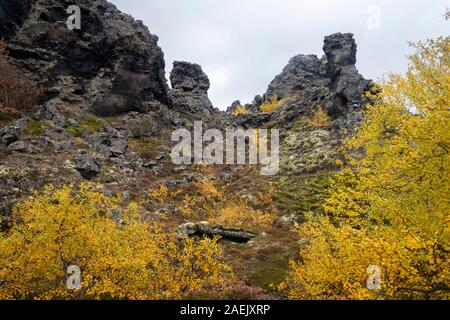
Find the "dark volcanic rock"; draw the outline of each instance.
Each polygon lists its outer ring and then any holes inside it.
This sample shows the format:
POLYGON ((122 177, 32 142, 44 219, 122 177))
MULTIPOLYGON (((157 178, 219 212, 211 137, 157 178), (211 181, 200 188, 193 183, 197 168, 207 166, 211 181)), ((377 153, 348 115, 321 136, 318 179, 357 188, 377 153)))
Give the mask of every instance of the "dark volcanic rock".
POLYGON ((200 115, 198 116, 207 115, 216 112, 212 105, 207 93, 210 87, 209 79, 200 66, 196 64, 185 62, 175 61, 174 66, 170 74, 170 78, 172 89, 170 93, 171 100, 174 108, 180 111, 200 115))
POLYGON ((26 12, 28 12, 31 0, 26 0, 2 1, 0 4, 0 21, 2 22, 0 25, 0 34, 4 35, 6 39, 7 38, 13 35, 18 27, 22 24, 26 16, 26 12))
POLYGON ((323 49, 327 58, 327 72, 332 81, 332 89, 334 96, 334 102, 326 105, 328 112, 332 115, 340 115, 345 114, 353 106, 360 106, 367 101, 363 96, 364 92, 370 89, 370 81, 366 80, 361 76, 356 68, 356 58, 357 46, 352 34, 348 34, 336 33, 325 38, 323 49))
MULTIPOLYGON (((249 122, 253 125, 257 125, 267 121, 274 121, 283 126, 288 125, 300 115, 309 113, 319 106, 323 106, 333 120, 336 129, 352 129, 360 117, 362 106, 368 102, 364 94, 371 87, 371 82, 361 76, 355 66, 357 47, 352 34, 336 33, 325 38, 323 49, 326 55, 319 59, 316 55, 298 55, 291 58, 288 64, 283 70, 270 84, 263 98, 264 102, 274 97, 281 101, 281 107, 276 110, 268 117, 256 117, 242 118, 238 120, 249 122)), ((250 110, 257 112, 262 101, 256 99, 248 108, 250 110)))
POLYGON ((342 67, 354 65, 356 64, 356 58, 357 46, 352 34, 349 33, 345 34, 340 33, 336 33, 329 36, 325 37, 323 48, 327 58, 328 64, 328 74, 333 78, 337 76, 340 72, 342 67))
POLYGON ((302 93, 311 100, 315 98, 318 99, 328 94, 328 89, 331 85, 331 81, 326 72, 326 65, 323 59, 322 61, 314 55, 301 55, 303 54, 292 57, 288 64, 278 76, 271 82, 265 95, 266 98, 275 97, 282 99, 289 97, 296 94, 302 93))
POLYGON ((14 142, 20 139, 20 128, 16 126, 9 126, 11 127, 7 127, 0 129, 0 138, 2 142, 6 145, 9 145, 14 142))
POLYGON ((158 37, 151 34, 141 21, 136 21, 132 17, 117 10, 115 6, 104 0, 79 0, 74 3, 81 8, 81 30, 69 30, 66 24, 69 15, 65 10, 73 3, 53 0, 1 0, 0 5, 0 36, 6 38, 9 51, 15 62, 33 82, 42 84, 46 89, 46 99, 52 99, 57 97, 65 101, 83 105, 91 105, 93 111, 101 115, 113 115, 131 110, 146 111, 151 103, 157 102, 168 104, 168 89, 165 77, 163 53, 157 43, 158 37))
POLYGON ((95 176, 100 172, 100 166, 97 160, 93 157, 87 154, 86 154, 81 153, 76 155, 75 160, 75 167, 85 179, 91 179, 95 176))
POLYGON ((208 77, 203 71, 200 65, 192 63, 180 61, 175 61, 171 72, 170 77, 171 84, 173 89, 180 89, 184 91, 190 91, 203 93, 207 93, 210 87, 210 83, 208 77))
POLYGON ((109 157, 117 157, 124 154, 128 146, 128 137, 124 134, 120 132, 100 132, 102 133, 97 133, 91 136, 90 138, 92 142, 92 146, 99 152, 109 157))

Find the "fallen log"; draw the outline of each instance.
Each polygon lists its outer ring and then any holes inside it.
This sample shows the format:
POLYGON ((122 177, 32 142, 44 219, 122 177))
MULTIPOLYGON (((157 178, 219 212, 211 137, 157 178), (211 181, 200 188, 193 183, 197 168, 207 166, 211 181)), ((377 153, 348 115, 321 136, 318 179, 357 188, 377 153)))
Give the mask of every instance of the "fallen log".
POLYGON ((246 243, 257 236, 257 234, 247 231, 242 230, 232 229, 225 228, 221 226, 210 226, 208 222, 192 223, 189 222, 179 226, 178 229, 179 234, 181 237, 186 235, 189 236, 206 236, 211 238, 217 236, 218 236, 222 239, 238 243, 246 243))

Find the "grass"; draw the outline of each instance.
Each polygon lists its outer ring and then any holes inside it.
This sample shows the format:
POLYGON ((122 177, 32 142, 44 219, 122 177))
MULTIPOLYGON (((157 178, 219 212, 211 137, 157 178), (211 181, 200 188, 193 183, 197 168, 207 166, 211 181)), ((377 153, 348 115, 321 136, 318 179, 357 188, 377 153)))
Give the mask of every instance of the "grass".
POLYGON ((100 131, 104 128, 103 125, 98 124, 96 118, 91 118, 89 121, 80 123, 78 126, 74 127, 69 127, 65 129, 68 133, 75 137, 82 137, 87 134, 90 134, 95 133, 100 131))
POLYGON ((41 136, 45 134, 45 128, 47 127, 47 123, 46 122, 36 121, 31 121, 33 122, 28 122, 27 125, 24 130, 24 134, 30 136, 41 136))
POLYGON ((164 143, 159 137, 144 137, 137 139, 134 138, 129 139, 129 148, 134 151, 140 154, 143 158, 147 159, 156 160, 155 159, 163 149, 164 143))
POLYGON ((232 112, 231 115, 236 116, 246 115, 250 113, 247 109, 247 108, 241 105, 237 106, 232 112))
POLYGON ((281 212, 288 213, 293 213, 300 216, 308 212, 322 212, 322 204, 327 195, 327 190, 330 185, 332 173, 327 173, 310 176, 306 176, 302 177, 296 176, 282 177, 274 183, 275 194, 274 195, 274 201, 281 212))

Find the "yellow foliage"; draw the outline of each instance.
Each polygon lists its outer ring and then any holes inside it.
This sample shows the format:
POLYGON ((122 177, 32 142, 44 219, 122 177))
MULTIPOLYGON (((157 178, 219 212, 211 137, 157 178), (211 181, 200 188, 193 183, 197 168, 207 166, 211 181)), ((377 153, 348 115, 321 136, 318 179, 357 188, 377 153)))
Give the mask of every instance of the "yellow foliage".
POLYGON ((331 120, 327 113, 325 111, 323 107, 319 107, 314 110, 312 117, 307 120, 307 123, 314 128, 319 129, 326 129, 330 127, 331 125, 331 120))
POLYGON ((191 184, 188 190, 179 189, 171 191, 164 187, 150 191, 152 199, 162 199, 161 202, 172 203, 177 207, 179 213, 184 217, 189 218, 206 219, 211 223, 231 227, 253 229, 268 228, 275 219, 274 208, 272 201, 272 192, 261 194, 256 194, 258 201, 261 205, 261 208, 255 208, 239 197, 228 194, 221 188, 215 185, 211 179, 202 179, 191 184))
POLYGON ((159 203, 164 203, 168 198, 173 197, 177 195, 177 192, 172 191, 167 187, 163 184, 160 184, 157 189, 150 189, 148 192, 151 198, 155 201, 159 203))
POLYGON ((231 270, 222 261, 222 253, 215 240, 205 239, 198 241, 186 238, 178 242, 174 233, 163 232, 156 223, 144 223, 138 212, 138 206, 133 203, 124 206, 119 198, 105 196, 99 192, 97 187, 84 183, 76 192, 72 186, 65 186, 60 189, 48 187, 43 193, 35 193, 32 198, 16 206, 13 213, 15 223, 11 229, 0 237, 0 299, 164 299, 181 298, 193 292, 223 285, 223 273, 231 270), (81 268, 81 288, 69 290, 66 285, 67 277, 66 270, 71 264, 81 268))
POLYGON ((267 101, 264 102, 259 108, 261 112, 272 112, 279 108, 281 105, 280 101, 277 100, 279 99, 275 96, 273 97, 272 97, 267 101))
POLYGON ((231 115, 236 116, 246 115, 249 114, 249 110, 245 107, 241 105, 240 105, 235 108, 234 109, 231 113, 231 115))
POLYGON ((345 143, 346 166, 336 177, 331 190, 331 194, 324 207, 330 218, 310 219, 299 233, 310 240, 310 244, 302 251, 302 262, 291 262, 291 272, 284 285, 291 299, 365 299, 369 298, 388 299, 450 299, 450 179, 449 169, 450 127, 450 41, 448 37, 415 45, 417 53, 410 58, 410 67, 405 76, 392 75, 370 94, 373 104, 367 107, 364 122, 355 135, 345 143), (368 277, 366 272, 369 264, 381 267, 381 291, 371 291, 364 285, 368 277))
POLYGON ((232 203, 223 207, 218 211, 217 215, 213 216, 212 222, 220 225, 224 225, 237 228, 244 227, 255 229, 267 228, 273 223, 274 219, 273 214, 269 213, 264 213, 253 209, 247 206, 243 203, 232 203))
POLYGON ((195 182, 194 187, 196 187, 203 197, 210 201, 214 199, 219 198, 221 195, 214 184, 213 184, 211 180, 205 179, 200 180, 202 181, 195 182))

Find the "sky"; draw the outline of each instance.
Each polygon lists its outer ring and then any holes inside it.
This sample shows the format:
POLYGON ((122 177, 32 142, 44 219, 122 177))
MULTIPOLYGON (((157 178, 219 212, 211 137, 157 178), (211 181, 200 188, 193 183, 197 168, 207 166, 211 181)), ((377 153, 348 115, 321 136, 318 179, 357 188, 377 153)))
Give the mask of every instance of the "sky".
POLYGON ((265 92, 268 85, 295 54, 315 54, 321 57, 324 36, 337 32, 353 32, 358 46, 357 66, 361 74, 370 79, 376 80, 389 72, 403 73, 408 65, 406 56, 413 52, 407 43, 450 34, 450 21, 444 20, 445 7, 450 8, 450 0, 228 0, 109 0, 119 9, 144 22, 151 32, 159 37, 159 44, 164 51, 166 64, 166 75, 168 79, 173 61, 186 61, 200 64, 212 83, 208 95, 216 108, 224 109, 236 100, 246 103, 251 102, 254 96, 265 92))

